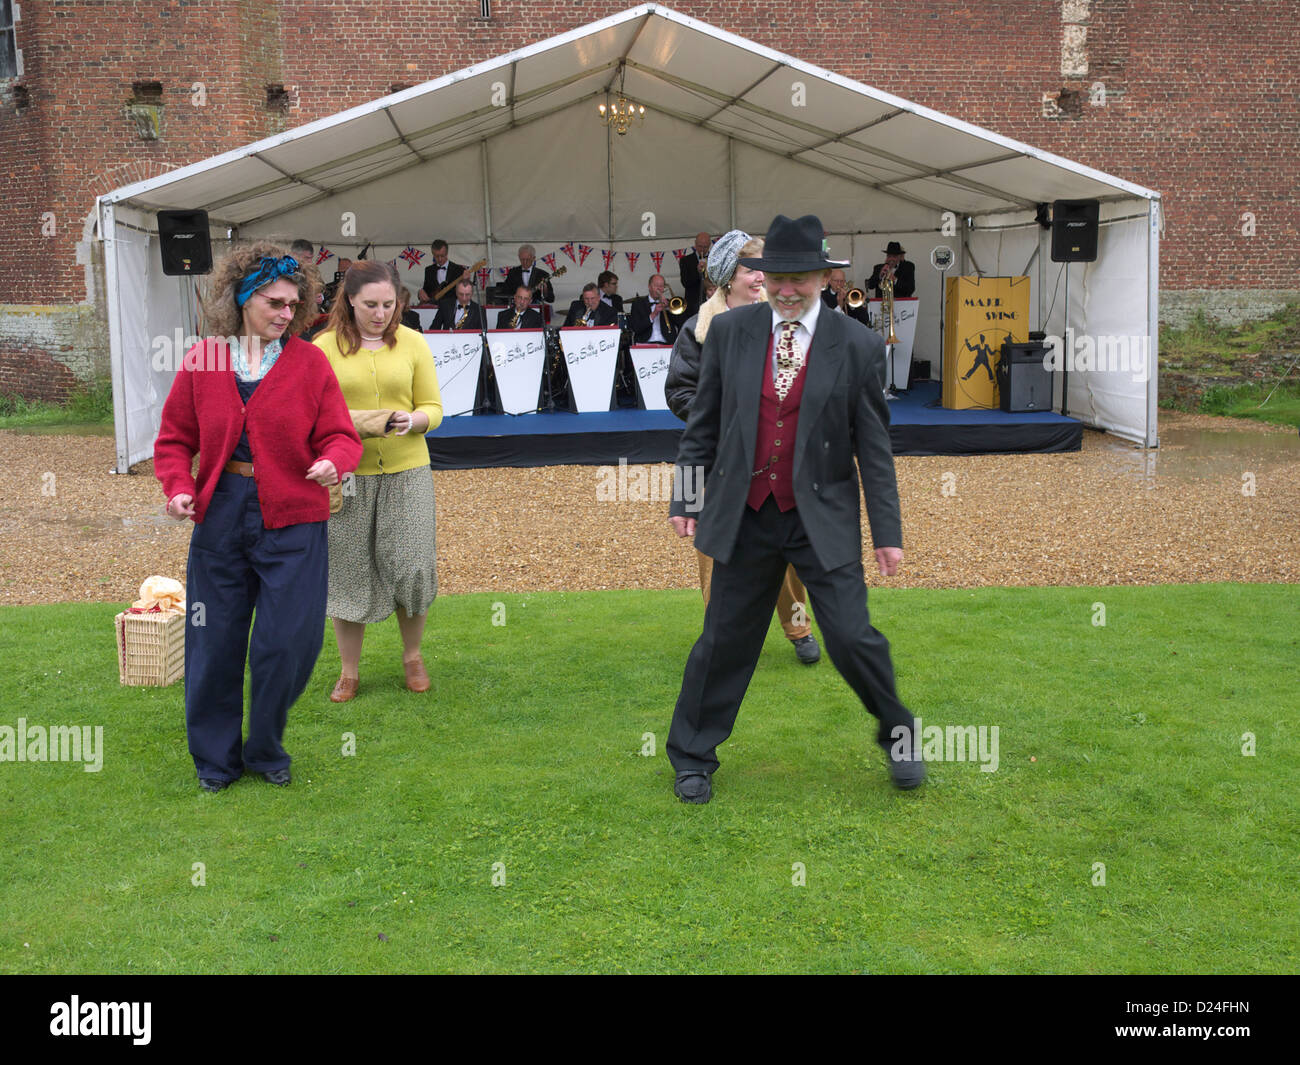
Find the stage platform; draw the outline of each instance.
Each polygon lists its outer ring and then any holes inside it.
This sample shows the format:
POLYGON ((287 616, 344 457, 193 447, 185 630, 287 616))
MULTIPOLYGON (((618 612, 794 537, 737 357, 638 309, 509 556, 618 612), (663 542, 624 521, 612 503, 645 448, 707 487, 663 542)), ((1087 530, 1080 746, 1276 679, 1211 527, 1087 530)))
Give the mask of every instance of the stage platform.
MULTIPOLYGON (((626 409, 600 413, 545 412, 518 416, 482 415, 450 417, 426 437, 433 468, 454 469, 559 465, 617 465, 621 459, 630 464, 674 461, 683 423, 669 412, 626 409)), ((1081 449, 1082 425, 1077 420, 1052 413, 1010 414, 995 410, 950 411, 939 407, 940 383, 919 382, 890 402, 892 447, 896 455, 940 455, 1065 452, 1081 449)))

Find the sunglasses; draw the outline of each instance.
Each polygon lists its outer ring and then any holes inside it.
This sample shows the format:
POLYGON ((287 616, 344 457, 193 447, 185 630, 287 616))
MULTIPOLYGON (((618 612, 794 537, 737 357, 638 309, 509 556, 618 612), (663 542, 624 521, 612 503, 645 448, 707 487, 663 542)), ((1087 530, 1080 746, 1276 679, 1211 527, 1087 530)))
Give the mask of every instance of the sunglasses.
POLYGON ((287 301, 266 296, 260 292, 255 294, 266 301, 269 307, 274 313, 278 313, 287 307, 295 313, 302 304, 302 300, 297 300, 287 301))

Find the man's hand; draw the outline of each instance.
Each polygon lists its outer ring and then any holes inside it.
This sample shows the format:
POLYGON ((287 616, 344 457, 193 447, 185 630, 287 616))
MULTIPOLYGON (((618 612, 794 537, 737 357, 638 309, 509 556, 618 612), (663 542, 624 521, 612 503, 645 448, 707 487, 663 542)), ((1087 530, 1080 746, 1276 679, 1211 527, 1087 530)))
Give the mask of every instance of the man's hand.
POLYGON ((327 487, 338 483, 338 476, 336 468, 329 459, 319 459, 307 471, 306 478, 327 487))
POLYGON ((195 510, 192 495, 182 493, 175 496, 167 503, 166 513, 173 518, 179 520, 194 516, 195 510))
POLYGON ((678 537, 694 536, 697 523, 696 519, 679 516, 672 516, 670 520, 678 537))
POLYGON ((883 576, 892 576, 896 574, 903 561, 903 553, 902 549, 894 547, 875 548, 875 555, 878 565, 879 573, 883 576))

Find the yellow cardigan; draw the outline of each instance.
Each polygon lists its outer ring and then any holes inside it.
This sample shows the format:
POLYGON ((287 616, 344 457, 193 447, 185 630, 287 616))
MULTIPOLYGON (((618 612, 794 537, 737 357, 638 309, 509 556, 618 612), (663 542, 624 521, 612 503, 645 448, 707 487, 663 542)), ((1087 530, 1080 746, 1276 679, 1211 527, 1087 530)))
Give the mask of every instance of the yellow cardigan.
MULTIPOLYGON (((398 326, 395 347, 376 351, 361 349, 344 358, 339 349, 337 335, 331 331, 316 336, 312 342, 324 352, 338 379, 349 409, 389 409, 427 413, 430 431, 440 425, 443 411, 432 354, 422 334, 403 326, 398 326)), ((355 472, 359 475, 402 472, 429 463, 428 449, 422 434, 411 432, 404 436, 392 435, 364 440, 364 454, 355 472)))

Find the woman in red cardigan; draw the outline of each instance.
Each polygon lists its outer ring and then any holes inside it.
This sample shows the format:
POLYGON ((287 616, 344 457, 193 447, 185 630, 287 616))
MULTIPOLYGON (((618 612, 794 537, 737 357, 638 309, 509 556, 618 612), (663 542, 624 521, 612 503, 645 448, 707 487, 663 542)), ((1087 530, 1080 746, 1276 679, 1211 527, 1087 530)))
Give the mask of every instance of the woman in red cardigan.
POLYGON ((171 517, 195 521, 188 560, 185 695, 187 737, 203 791, 220 792, 248 770, 281 787, 290 783, 290 758, 282 744, 288 710, 305 688, 321 648, 326 607, 328 487, 356 468, 363 451, 335 376, 321 350, 297 337, 313 314, 320 283, 314 267, 289 257, 280 246, 264 241, 235 249, 212 273, 204 308, 212 335, 187 352, 166 401, 153 459, 171 517), (245 657, 251 674, 248 738, 241 742, 245 657), (197 477, 191 475, 194 454, 200 456, 197 477))

